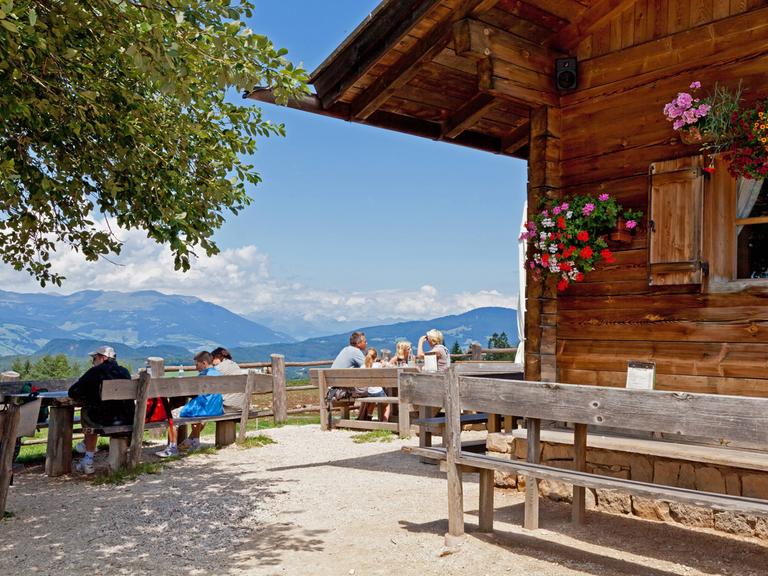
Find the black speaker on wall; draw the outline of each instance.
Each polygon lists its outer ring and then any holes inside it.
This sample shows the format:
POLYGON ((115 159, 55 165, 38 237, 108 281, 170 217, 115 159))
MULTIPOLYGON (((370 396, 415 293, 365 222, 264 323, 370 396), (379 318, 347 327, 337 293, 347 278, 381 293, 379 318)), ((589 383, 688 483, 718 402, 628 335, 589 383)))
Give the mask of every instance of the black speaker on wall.
POLYGON ((575 57, 568 57, 556 59, 555 74, 555 86, 558 91, 567 91, 574 90, 577 86, 578 81, 577 70, 577 61, 575 57))

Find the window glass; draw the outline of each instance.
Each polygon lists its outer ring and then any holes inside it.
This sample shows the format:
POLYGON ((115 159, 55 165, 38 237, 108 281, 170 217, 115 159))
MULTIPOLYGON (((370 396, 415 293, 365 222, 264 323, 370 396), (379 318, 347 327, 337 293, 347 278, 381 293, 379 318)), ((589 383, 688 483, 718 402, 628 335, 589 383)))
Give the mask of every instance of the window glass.
POLYGON ((739 184, 737 202, 736 226, 737 238, 737 278, 768 278, 768 180, 758 183, 742 180, 739 184))

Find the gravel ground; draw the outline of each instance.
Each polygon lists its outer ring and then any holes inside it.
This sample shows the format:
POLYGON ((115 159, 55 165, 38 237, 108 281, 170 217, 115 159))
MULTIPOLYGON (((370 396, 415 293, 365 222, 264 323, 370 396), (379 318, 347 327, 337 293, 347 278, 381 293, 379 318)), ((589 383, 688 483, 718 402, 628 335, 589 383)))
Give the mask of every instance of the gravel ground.
POLYGON ((531 533, 520 528, 524 498, 518 493, 496 491, 496 530, 493 535, 477 534, 477 476, 466 476, 465 503, 468 538, 456 551, 443 549, 443 535, 447 529, 446 481, 435 465, 424 464, 400 451, 401 446, 416 443, 415 439, 355 445, 346 431, 322 432, 315 426, 293 426, 267 431, 277 444, 245 450, 234 447, 173 462, 160 475, 147 475, 121 486, 96 486, 78 476, 48 479, 35 468, 17 476, 7 507, 15 516, 0 523, 0 575, 61 574, 288 575, 470 575, 650 575, 727 575, 754 576, 767 574, 768 547, 759 541, 588 511, 586 525, 575 529, 569 524, 569 505, 542 500, 542 529, 531 533))

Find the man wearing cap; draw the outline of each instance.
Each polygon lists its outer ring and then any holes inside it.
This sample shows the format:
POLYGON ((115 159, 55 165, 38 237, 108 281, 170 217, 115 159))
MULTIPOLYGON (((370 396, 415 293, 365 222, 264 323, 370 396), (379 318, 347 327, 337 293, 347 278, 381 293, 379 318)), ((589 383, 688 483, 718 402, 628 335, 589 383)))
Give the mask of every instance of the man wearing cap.
MULTIPOLYGON (((82 403, 81 414, 81 423, 83 428, 99 428, 107 426, 131 424, 133 419, 134 405, 133 400, 100 401, 101 384, 104 380, 121 379, 131 379, 130 374, 127 369, 117 364, 115 350, 109 346, 102 346, 89 354, 92 360, 92 367, 83 374, 78 381, 69 388, 68 396, 78 402, 82 403)), ((91 475, 94 471, 93 460, 97 445, 98 435, 91 433, 85 433, 85 455, 76 466, 76 471, 91 475)))

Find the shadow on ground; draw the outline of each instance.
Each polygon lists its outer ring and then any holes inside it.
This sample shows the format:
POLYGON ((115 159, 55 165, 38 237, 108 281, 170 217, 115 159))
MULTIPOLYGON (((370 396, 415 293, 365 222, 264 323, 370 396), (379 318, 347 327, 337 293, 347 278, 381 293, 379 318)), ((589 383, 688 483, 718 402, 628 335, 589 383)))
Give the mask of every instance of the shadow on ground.
MULTIPOLYGON (((653 522, 594 511, 587 511, 585 524, 577 527, 570 522, 571 506, 565 503, 541 499, 540 503, 542 531, 524 531, 518 528, 523 524, 524 502, 495 509, 496 528, 492 534, 479 532, 477 524, 478 511, 474 509, 465 514, 467 536, 499 547, 499 566, 504 567, 503 551, 507 551, 589 573, 602 575, 609 574, 656 576, 668 576, 679 573, 648 565, 650 560, 675 564, 710 574, 737 574, 741 576, 765 575, 768 547, 755 541, 748 541, 660 522, 653 522), (551 532, 566 536, 565 543, 552 541, 551 532)), ((448 529, 447 518, 427 523, 418 524, 401 521, 401 525, 406 531, 444 534, 448 529)))

